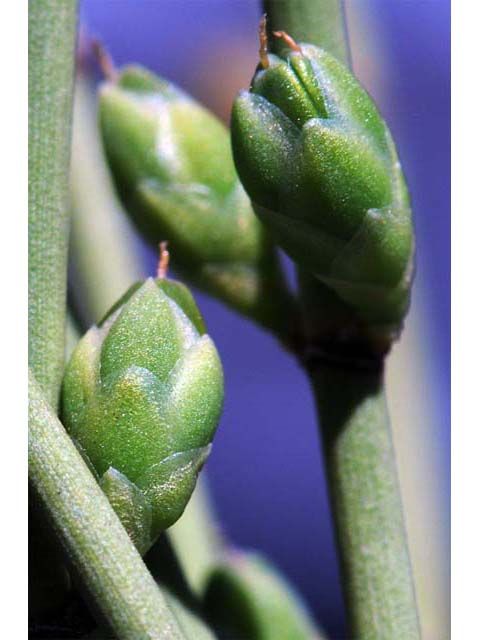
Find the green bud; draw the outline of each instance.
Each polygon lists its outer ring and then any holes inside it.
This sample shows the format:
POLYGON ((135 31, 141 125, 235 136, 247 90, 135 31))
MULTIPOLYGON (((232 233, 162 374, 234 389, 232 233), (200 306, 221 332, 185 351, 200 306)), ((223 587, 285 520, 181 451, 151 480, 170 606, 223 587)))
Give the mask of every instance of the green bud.
POLYGON ((162 240, 168 241, 172 254, 173 268, 194 284, 269 328, 282 332, 289 314, 287 310, 289 303, 274 248, 252 210, 250 201, 237 177, 233 162, 228 131, 220 121, 190 97, 174 86, 139 67, 127 67, 101 86, 99 100, 100 126, 106 154, 118 192, 127 211, 147 240, 156 246, 162 240))
POLYGON ((207 334, 200 314, 189 291, 184 285, 171 280, 151 278, 133 286, 115 306, 100 325, 92 327, 79 342, 67 366, 63 388, 63 415, 65 426, 100 478, 100 483, 140 551, 146 551, 159 534, 180 517, 194 489, 198 473, 208 456, 223 402, 223 377, 221 365, 215 346, 207 334))
POLYGON ((374 103, 347 68, 326 52, 312 45, 302 44, 280 57, 268 55, 268 68, 258 67, 250 91, 242 91, 235 101, 232 114, 232 138, 235 164, 243 184, 253 203, 255 211, 279 243, 300 267, 313 274, 347 306, 361 323, 390 335, 398 330, 408 309, 412 275, 414 243, 408 194, 392 138, 374 103))
POLYGON ((231 638, 243 638, 251 640, 313 640, 319 636, 309 615, 299 597, 270 563, 259 554, 234 552, 212 570, 206 589, 205 606, 207 614, 219 631, 222 637, 231 638))

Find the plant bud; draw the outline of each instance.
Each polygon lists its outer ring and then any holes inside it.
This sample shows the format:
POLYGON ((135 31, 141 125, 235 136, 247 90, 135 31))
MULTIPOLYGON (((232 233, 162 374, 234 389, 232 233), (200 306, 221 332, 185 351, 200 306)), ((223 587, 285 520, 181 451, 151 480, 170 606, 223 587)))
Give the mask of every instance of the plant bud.
POLYGON ((359 322, 391 335, 396 334, 408 309, 413 268, 414 241, 408 194, 392 138, 374 103, 347 68, 326 52, 310 44, 295 45, 289 38, 292 47, 281 57, 269 54, 267 68, 260 66, 254 76, 250 90, 241 92, 235 101, 232 114, 232 136, 235 165, 256 212, 277 241, 301 268, 313 274, 350 308, 359 322))
POLYGON ((222 123, 194 100, 174 86, 139 67, 124 68, 100 88, 100 126, 106 154, 118 192, 126 209, 147 240, 156 246, 160 240, 167 240, 173 254, 173 268, 194 284, 267 327, 281 333, 289 316, 288 309, 289 303, 274 247, 253 212, 249 199, 237 177, 233 162, 228 132, 222 123))
POLYGON ((299 597, 270 563, 259 554, 234 552, 212 570, 206 589, 205 600, 206 613, 218 630, 221 637, 232 638, 247 638, 251 640, 313 640, 320 637, 316 631, 313 621, 299 597))
POLYGON ((101 485, 140 551, 145 551, 162 531, 171 525, 181 516, 195 486, 197 475, 208 456, 223 402, 223 374, 218 354, 204 327, 200 314, 188 289, 180 283, 171 280, 150 278, 131 288, 99 326, 92 327, 79 342, 67 366, 63 388, 63 419, 66 427, 99 476, 101 485))

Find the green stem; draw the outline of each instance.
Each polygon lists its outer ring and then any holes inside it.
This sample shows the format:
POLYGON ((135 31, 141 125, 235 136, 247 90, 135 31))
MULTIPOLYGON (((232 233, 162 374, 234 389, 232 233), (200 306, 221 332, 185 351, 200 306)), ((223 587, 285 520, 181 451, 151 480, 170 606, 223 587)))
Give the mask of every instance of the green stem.
POLYGON ((412 640, 420 638, 413 583, 393 446, 382 375, 324 365, 320 365, 311 370, 311 377, 321 419, 323 440, 332 505, 341 557, 345 596, 354 638, 367 639, 412 640))
MULTIPOLYGON (((57 408, 64 363, 68 226, 68 165, 69 159, 77 6, 74 0, 38 0, 29 4, 29 262, 29 364, 52 407, 57 408)), ((68 577, 61 565, 55 546, 45 533, 43 520, 39 516, 37 506, 31 503, 30 522, 32 553, 30 557, 31 595, 32 614, 61 602, 68 585, 68 577)))
POLYGON ((118 638, 135 640, 148 639, 181 640, 183 636, 169 607, 106 498, 61 424, 46 402, 38 385, 32 377, 29 387, 29 477, 66 552, 98 608, 110 625, 118 638))
POLYGON ((298 42, 306 42, 318 45, 325 49, 342 61, 348 64, 349 58, 348 41, 346 35, 342 1, 336 0, 263 0, 263 6, 267 16, 267 23, 270 41, 269 46, 274 51, 279 47, 284 46, 278 38, 272 37, 272 30, 284 30, 298 42))
POLYGON ((68 231, 68 176, 76 23, 76 2, 72 0, 39 0, 29 3, 29 364, 53 408, 57 406, 63 370, 64 358, 65 304, 68 231))
MULTIPOLYGON (((384 395, 383 376, 379 373, 367 373, 348 366, 336 367, 317 363, 309 372, 318 406, 321 423, 331 500, 341 561, 346 603, 354 636, 360 640, 417 640, 420 636, 417 609, 389 418, 384 395)), ((342 3, 338 0, 265 0, 264 4, 273 28, 287 31, 295 40, 310 42, 324 48, 348 65, 349 61, 348 43, 343 20, 342 3)), ((301 278, 310 278, 309 287, 303 287, 305 322, 311 335, 315 335, 315 325, 321 318, 321 302, 325 297, 311 278, 302 273, 301 278)))

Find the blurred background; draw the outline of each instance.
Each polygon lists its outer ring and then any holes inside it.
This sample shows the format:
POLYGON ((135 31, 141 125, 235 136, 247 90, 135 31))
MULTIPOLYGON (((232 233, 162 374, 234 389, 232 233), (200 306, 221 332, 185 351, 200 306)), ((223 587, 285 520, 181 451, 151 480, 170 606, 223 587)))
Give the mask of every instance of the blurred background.
MULTIPOLYGON (((425 640, 441 640, 449 638, 450 302, 450 4, 445 0, 347 0, 346 14, 355 73, 377 102, 394 135, 410 188, 417 233, 417 273, 412 306, 401 342, 395 347, 388 365, 389 398, 410 542, 425 640)), ((215 511, 227 537, 237 546, 259 549, 271 558, 302 594, 315 616, 332 638, 339 640, 347 636, 321 452, 318 440, 314 406, 306 378, 294 362, 269 335, 199 292, 196 299, 223 359, 226 381, 226 403, 207 471, 215 511)), ((231 105, 237 90, 247 87, 257 62, 260 3, 254 0, 85 0, 81 2, 82 33, 99 38, 119 65, 136 61, 175 82, 228 122, 231 105)), ((158 255, 133 239, 145 273, 154 274, 158 255)), ((86 139, 80 127, 77 108, 74 124, 74 175, 86 139)), ((92 186, 89 206, 99 208, 97 233, 101 239, 101 198, 92 186)), ((125 237, 132 232, 125 226, 125 237)))

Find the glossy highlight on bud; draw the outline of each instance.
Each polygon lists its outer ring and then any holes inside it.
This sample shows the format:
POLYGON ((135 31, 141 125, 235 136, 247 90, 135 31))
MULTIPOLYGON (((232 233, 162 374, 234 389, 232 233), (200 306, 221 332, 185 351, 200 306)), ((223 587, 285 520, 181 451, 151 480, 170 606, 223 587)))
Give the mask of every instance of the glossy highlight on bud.
POLYGON ((287 44, 282 56, 262 56, 249 91, 241 91, 235 101, 232 113, 232 140, 235 165, 256 212, 278 242, 300 267, 311 273, 334 293, 342 304, 347 305, 359 322, 392 336, 397 332, 408 309, 413 267, 414 240, 408 194, 392 138, 374 103, 347 68, 325 51, 309 44, 296 44, 285 32, 276 32, 287 44))
POLYGON ((220 359, 213 343, 206 333, 202 318, 188 289, 181 283, 163 278, 135 284, 112 309, 100 325, 92 327, 81 340, 72 355, 66 370, 63 388, 63 417, 66 428, 97 474, 101 485, 140 551, 145 552, 162 531, 174 523, 181 516, 195 486, 197 476, 209 453, 223 403, 223 377, 220 359))

